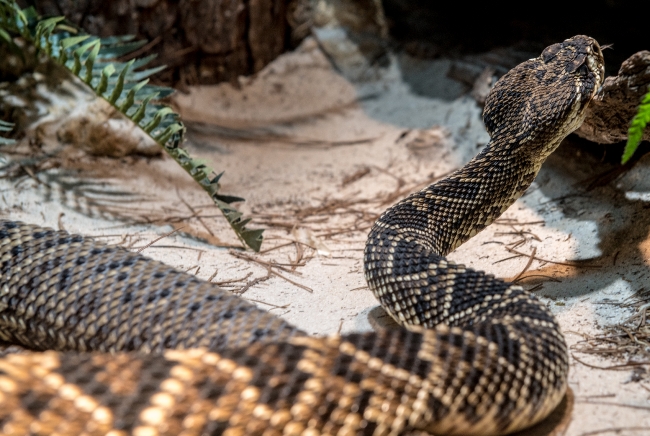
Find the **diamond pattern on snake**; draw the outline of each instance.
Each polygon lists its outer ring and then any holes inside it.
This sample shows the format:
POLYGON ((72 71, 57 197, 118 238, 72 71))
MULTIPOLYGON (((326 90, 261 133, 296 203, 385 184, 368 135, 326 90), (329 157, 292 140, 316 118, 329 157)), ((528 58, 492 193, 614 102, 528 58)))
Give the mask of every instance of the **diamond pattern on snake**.
POLYGON ((448 253, 490 224, 528 188, 547 156, 583 121, 586 107, 604 80, 603 55, 595 39, 579 35, 546 48, 540 56, 518 65, 498 81, 487 98, 483 121, 492 139, 477 156, 450 176, 404 199, 383 213, 368 236, 364 257, 367 283, 387 312, 403 327, 397 330, 312 338, 292 325, 215 286, 143 256, 84 237, 9 220, 0 221, 0 342, 19 345, 34 351, 0 358, 0 430, 3 434, 62 435, 396 435, 418 430, 436 434, 504 434, 533 425, 547 416, 563 398, 567 385, 568 360, 566 343, 556 320, 542 302, 516 285, 444 259, 448 253))

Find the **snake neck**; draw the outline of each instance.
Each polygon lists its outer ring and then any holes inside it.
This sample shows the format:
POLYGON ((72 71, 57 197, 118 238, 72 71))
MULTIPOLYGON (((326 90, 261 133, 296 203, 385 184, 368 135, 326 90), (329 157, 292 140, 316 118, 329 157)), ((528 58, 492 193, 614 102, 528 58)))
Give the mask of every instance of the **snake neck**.
MULTIPOLYGON (((537 156, 533 158, 527 153, 522 152, 522 147, 491 141, 480 153, 464 166, 445 178, 411 195, 389 209, 379 218, 369 236, 369 241, 381 233, 398 233, 401 237, 415 241, 427 249, 441 256, 445 256, 489 225, 496 219, 525 192, 536 176, 546 156, 537 156)), ((556 148, 550 147, 548 154, 556 148)))

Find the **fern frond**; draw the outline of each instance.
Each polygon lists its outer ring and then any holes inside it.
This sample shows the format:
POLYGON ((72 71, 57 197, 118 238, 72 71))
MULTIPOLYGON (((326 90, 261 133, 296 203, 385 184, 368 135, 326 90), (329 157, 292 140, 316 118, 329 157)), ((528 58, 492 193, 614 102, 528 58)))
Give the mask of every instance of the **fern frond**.
POLYGON ((628 138, 622 158, 622 164, 627 163, 637 149, 642 139, 644 131, 648 123, 650 123, 650 90, 645 94, 637 110, 636 114, 632 120, 628 132, 628 138))
POLYGON ((220 195, 218 181, 221 175, 217 175, 204 163, 191 158, 186 150, 181 148, 185 129, 177 114, 170 108, 154 101, 173 94, 173 89, 148 84, 148 78, 165 67, 145 68, 156 56, 149 56, 124 62, 117 62, 114 58, 126 56, 145 45, 147 41, 136 41, 133 36, 121 36, 102 38, 87 34, 59 17, 41 19, 32 8, 22 10, 13 0, 0 0, 0 44, 15 44, 15 38, 21 38, 35 47, 38 53, 63 66, 140 127, 150 136, 206 191, 223 214, 241 241, 256 251, 260 249, 263 231, 245 228, 250 219, 243 219, 242 214, 229 204, 242 198, 220 195))
POLYGON ((0 120, 0 146, 5 145, 13 144, 15 141, 11 139, 2 136, 5 132, 9 132, 13 129, 14 125, 15 124, 11 123, 0 120))
MULTIPOLYGON (((15 124, 0 120, 0 146, 9 145, 16 143, 13 139, 7 138, 3 136, 5 132, 8 132, 12 130, 15 124)), ((5 163, 6 159, 4 155, 0 154, 0 162, 5 163)))
POLYGON ((7 132, 12 130, 14 125, 15 124, 4 121, 0 120, 0 132, 7 132))

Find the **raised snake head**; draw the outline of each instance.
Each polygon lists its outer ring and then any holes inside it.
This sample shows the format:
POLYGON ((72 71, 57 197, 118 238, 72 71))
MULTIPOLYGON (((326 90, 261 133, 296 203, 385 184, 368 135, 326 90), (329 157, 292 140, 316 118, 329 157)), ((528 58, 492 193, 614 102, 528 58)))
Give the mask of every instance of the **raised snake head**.
POLYGON ((495 153, 521 153, 523 157, 541 163, 559 144, 566 136, 581 125, 586 114, 585 109, 594 96, 604 80, 604 59, 598 42, 593 38, 582 35, 578 35, 547 47, 540 56, 521 63, 499 79, 487 98, 483 116, 486 127, 492 139, 490 146, 494 149, 495 153))

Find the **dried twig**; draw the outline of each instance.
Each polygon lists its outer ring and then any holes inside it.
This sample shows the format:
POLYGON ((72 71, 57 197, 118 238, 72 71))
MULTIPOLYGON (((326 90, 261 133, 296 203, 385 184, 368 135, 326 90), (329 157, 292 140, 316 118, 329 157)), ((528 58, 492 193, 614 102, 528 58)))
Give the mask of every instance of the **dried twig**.
POLYGON ((285 267, 281 264, 274 262, 268 262, 251 256, 244 253, 241 253, 236 251, 230 250, 229 253, 234 256, 241 259, 251 262, 256 263, 266 268, 276 268, 282 270, 286 272, 297 274, 297 272, 291 270, 285 267))
POLYGON ((290 241, 290 242, 285 243, 260 251, 259 254, 264 254, 274 250, 288 246, 294 244, 294 241, 290 241))
POLYGON ((607 367, 599 366, 587 363, 579 359, 572 353, 572 357, 578 362, 585 366, 595 369, 606 370, 627 370, 633 367, 648 365, 650 365, 650 361, 640 362, 629 362, 625 364, 606 366, 607 367))
MULTIPOLYGON (((537 260, 541 262, 545 262, 559 265, 575 267, 590 268, 601 268, 601 265, 596 265, 584 264, 578 261, 559 262, 546 259, 543 259, 538 257, 534 257, 534 260, 537 260), (574 263, 567 263, 572 262, 574 263)), ((518 251, 511 248, 506 247, 506 250, 519 256, 529 256, 529 254, 523 253, 518 251)))
POLYGON ((290 303, 281 306, 259 300, 253 299, 248 299, 246 300, 250 301, 266 305, 270 306, 274 308, 278 308, 285 309, 289 307, 290 305, 290 303))
POLYGON ((311 293, 313 293, 313 289, 289 279, 288 277, 282 275, 275 271, 271 271, 271 273, 276 276, 279 277, 292 284, 311 293))
POLYGON ((201 217, 198 213, 183 197, 180 193, 178 188, 177 186, 176 191, 177 196, 181 201, 192 213, 192 218, 197 218, 198 220, 210 236, 215 236, 214 234, 201 217))
POLYGON ((632 404, 618 403, 613 402, 597 401, 591 401, 587 400, 581 401, 576 400, 576 402, 591 404, 602 405, 614 406, 645 410, 650 410, 650 406, 644 406, 632 404))
POLYGON ((215 282, 214 284, 223 286, 224 285, 230 284, 233 283, 241 282, 248 279, 254 273, 250 272, 247 275, 241 278, 226 280, 218 282, 215 282))
POLYGON ((504 232, 495 232, 495 236, 516 235, 520 236, 525 237, 525 235, 530 235, 536 240, 540 242, 541 242, 541 239, 535 234, 529 231, 528 231, 518 230, 520 231, 504 232))
POLYGON ((209 277, 207 281, 210 282, 215 278, 218 273, 218 269, 215 269, 214 273, 209 277))
POLYGON ((61 212, 58 217, 58 226, 59 230, 64 231, 66 231, 65 227, 63 224, 63 218, 65 215, 65 213, 61 212))
MULTIPOLYGON (((254 258, 250 256, 243 253, 239 253, 231 250, 230 253, 236 257, 249 261, 253 262, 265 267, 269 273, 273 275, 283 279, 288 282, 294 285, 311 293, 313 293, 313 289, 301 284, 296 282, 277 272, 272 269, 274 268, 279 269, 286 272, 297 274, 298 272, 288 269, 283 266, 285 264, 281 264, 274 262, 269 262, 254 258)), ((303 264, 299 264, 299 266, 304 266, 304 262, 303 264)), ((239 290, 240 293, 245 291, 239 290)), ((251 286, 247 286, 246 290, 251 286)), ((292 267, 292 264, 288 265, 292 267)))
POLYGON ((272 276, 270 269, 267 269, 267 275, 265 276, 256 278, 251 281, 247 283, 241 288, 238 290, 232 292, 238 295, 242 295, 244 293, 253 286, 254 286, 271 278, 272 276))
POLYGON ((537 252, 537 247, 533 247, 533 249, 530 255, 527 263, 523 269, 513 280, 513 282, 519 279, 530 267, 532 263, 535 258, 536 250, 537 252))
POLYGON ((186 226, 181 226, 155 239, 144 246, 136 250, 137 253, 140 253, 145 249, 151 246, 158 241, 163 239, 183 229, 186 226))
POLYGON ((513 283, 516 283, 523 280, 534 277, 539 277, 547 279, 554 282, 561 283, 561 280, 551 276, 542 274, 530 274, 525 276, 516 278, 510 281, 513 283))
POLYGON ((186 273, 189 273, 191 270, 196 268, 196 272, 193 274, 197 275, 200 270, 200 265, 195 265, 190 267, 185 270, 186 273))
POLYGON ((506 225, 510 226, 515 225, 530 225, 543 224, 546 222, 544 221, 520 222, 519 222, 515 219, 503 218, 499 218, 494 221, 493 224, 498 225, 506 225))
POLYGON ((648 434, 650 434, 650 428, 646 427, 615 427, 613 428, 609 428, 591 431, 583 433, 579 436, 590 436, 597 435, 605 433, 618 433, 622 431, 644 431, 648 434))
POLYGON ((370 168, 366 166, 364 166, 356 171, 352 174, 345 177, 342 181, 341 186, 344 187, 359 180, 364 177, 371 172, 370 168))

